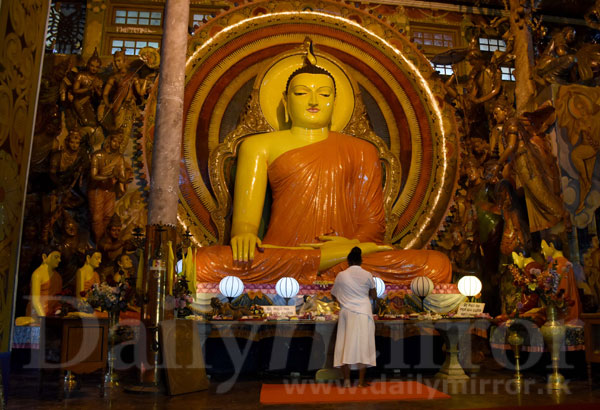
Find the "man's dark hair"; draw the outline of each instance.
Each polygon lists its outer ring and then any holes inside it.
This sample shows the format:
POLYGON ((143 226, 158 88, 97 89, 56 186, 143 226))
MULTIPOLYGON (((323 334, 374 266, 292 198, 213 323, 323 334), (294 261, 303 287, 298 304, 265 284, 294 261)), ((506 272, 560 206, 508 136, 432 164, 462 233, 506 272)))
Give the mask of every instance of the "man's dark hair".
POLYGON ((328 71, 322 68, 312 64, 305 64, 300 68, 293 72, 288 79, 285 92, 288 93, 290 83, 292 79, 296 76, 300 74, 323 74, 329 76, 332 80, 334 84, 334 92, 336 89, 335 80, 332 74, 328 71))
POLYGON ((350 266, 356 265, 360 266, 362 263, 362 252, 360 248, 358 247, 354 247, 350 252, 347 257, 347 261, 350 266))

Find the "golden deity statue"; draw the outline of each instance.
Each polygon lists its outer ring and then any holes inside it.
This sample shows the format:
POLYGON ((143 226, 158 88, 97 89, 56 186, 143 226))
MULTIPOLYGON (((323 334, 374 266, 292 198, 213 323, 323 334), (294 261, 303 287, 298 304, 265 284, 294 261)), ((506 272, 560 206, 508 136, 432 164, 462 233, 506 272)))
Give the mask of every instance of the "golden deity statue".
POLYGON ((91 158, 90 175, 90 180, 88 188, 88 198, 90 211, 92 218, 92 227, 95 243, 98 243, 104 233, 115 210, 116 199, 122 195, 125 191, 125 186, 128 181, 128 174, 124 156, 119 151, 119 147, 123 138, 123 133, 117 132, 108 136, 101 149, 93 153, 91 158))
POLYGON ((312 46, 308 43, 306 57, 296 54, 277 60, 259 80, 261 110, 267 119, 282 115, 284 125, 275 131, 246 136, 241 143, 237 158, 230 246, 214 246, 201 248, 197 257, 197 276, 199 281, 214 282, 227 275, 236 275, 246 282, 272 282, 283 276, 293 276, 301 283, 312 283, 318 279, 330 281, 345 267, 346 255, 357 245, 363 252, 363 267, 389 283, 409 283, 415 276, 426 275, 437 283, 451 281, 451 264, 446 256, 436 251, 420 250, 399 250, 384 242, 386 227, 381 159, 376 146, 367 140, 333 131, 344 129, 354 110, 354 93, 348 75, 340 65, 320 56, 318 62, 312 52, 312 46), (271 191, 270 219, 264 237, 258 238, 268 184, 271 191))
POLYGON ((120 151, 121 153, 125 152, 130 139, 134 121, 139 114, 139 110, 137 106, 137 99, 143 99, 146 93, 146 89, 145 82, 141 81, 136 72, 130 72, 128 63, 126 59, 124 51, 116 51, 113 56, 115 72, 109 78, 102 93, 102 103, 98 111, 100 122, 108 122, 108 126, 121 131, 124 137, 121 142, 120 151), (112 125, 107 118, 108 114, 112 114, 112 125))
POLYGON ((554 227, 561 222, 570 223, 561 195, 560 180, 560 174, 549 142, 545 132, 550 124, 554 122, 554 108, 548 104, 544 104, 535 111, 525 113, 520 116, 509 116, 511 109, 506 103, 499 100, 494 109, 494 116, 505 119, 502 128, 502 152, 498 161, 498 168, 503 166, 503 177, 512 181, 516 188, 523 188, 525 195, 530 231, 535 232, 554 227), (498 114, 504 110, 503 115, 498 114))

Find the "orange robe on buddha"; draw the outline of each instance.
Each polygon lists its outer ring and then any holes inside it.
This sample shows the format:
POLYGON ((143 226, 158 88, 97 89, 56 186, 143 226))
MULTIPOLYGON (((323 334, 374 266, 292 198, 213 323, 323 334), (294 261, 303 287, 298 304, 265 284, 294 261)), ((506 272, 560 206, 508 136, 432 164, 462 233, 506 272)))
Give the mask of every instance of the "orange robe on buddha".
MULTIPOLYGON (((366 141, 332 131, 325 140, 286 152, 274 160, 267 169, 273 200, 268 230, 262 243, 287 247, 320 242, 318 237, 322 235, 336 235, 365 242, 383 243, 385 228, 381 166, 375 146, 366 141)), ((316 280, 320 261, 320 250, 265 249, 255 253, 255 260, 250 264, 233 264, 232 251, 229 246, 212 246, 199 249, 197 256, 197 280, 204 282, 218 282, 223 276, 234 275, 249 283, 264 283, 273 282, 284 276, 294 277, 302 284, 311 284, 316 280)), ((440 252, 428 250, 393 250, 364 255, 362 267, 388 283, 407 284, 416 276, 427 275, 436 283, 447 283, 451 281, 451 264, 448 258, 440 252)), ((333 280, 336 274, 348 267, 345 262, 321 273, 320 280, 333 280)))
MULTIPOLYGON (((40 301, 43 309, 47 316, 54 316, 55 312, 61 307, 61 302, 59 296, 62 290, 62 279, 59 273, 55 273, 50 276, 49 280, 40 285, 40 301)), ((27 316, 37 315, 30 301, 27 306, 26 311, 27 316)))
POLYGON ((92 277, 86 281, 84 283, 83 288, 83 292, 87 292, 91 289, 94 284, 100 284, 100 279, 98 273, 94 271, 92 277))

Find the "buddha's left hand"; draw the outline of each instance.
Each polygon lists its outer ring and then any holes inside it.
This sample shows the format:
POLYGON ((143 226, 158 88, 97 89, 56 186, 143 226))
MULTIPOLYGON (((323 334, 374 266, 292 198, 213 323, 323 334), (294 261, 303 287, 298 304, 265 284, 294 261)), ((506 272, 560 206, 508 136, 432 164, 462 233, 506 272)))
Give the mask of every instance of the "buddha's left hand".
POLYGON ((305 244, 300 245, 323 250, 323 249, 336 248, 340 247, 343 248, 348 248, 348 252, 355 246, 360 248, 363 254, 368 254, 376 252, 395 249, 390 245, 380 245, 373 242, 361 242, 357 239, 351 239, 340 236, 322 235, 317 238, 322 241, 321 243, 305 244))
POLYGON ((336 265, 346 260, 347 256, 353 247, 359 247, 364 255, 367 255, 372 253, 395 249, 390 245, 380 245, 373 242, 361 242, 356 239, 349 239, 344 237, 323 235, 318 238, 323 242, 311 244, 304 244, 300 246, 308 246, 312 248, 321 250, 321 256, 319 270, 324 270, 336 265))

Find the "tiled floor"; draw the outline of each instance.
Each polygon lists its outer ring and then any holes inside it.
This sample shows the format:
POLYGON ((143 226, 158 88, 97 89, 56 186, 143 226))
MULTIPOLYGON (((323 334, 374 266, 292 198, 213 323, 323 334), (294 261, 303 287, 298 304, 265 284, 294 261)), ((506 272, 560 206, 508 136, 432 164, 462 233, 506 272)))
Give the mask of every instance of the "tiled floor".
MULTIPOLYGON (((430 372, 423 375, 409 374, 383 374, 371 372, 371 379, 385 379, 416 380, 450 394, 451 399, 441 400, 402 402, 380 402, 312 405, 285 405, 264 406, 259 403, 260 390, 262 381, 273 383, 285 381, 285 377, 261 376, 261 380, 246 376, 233 383, 225 378, 212 378, 210 389, 206 391, 170 397, 163 394, 131 394, 118 387, 100 399, 98 386, 99 374, 82 377, 80 390, 76 391, 68 398, 62 401, 56 400, 57 374, 48 379, 41 397, 37 394, 37 373, 33 371, 15 371, 11 376, 11 387, 8 398, 8 409, 215 409, 235 410, 264 408, 273 409, 358 409, 363 410, 378 409, 454 409, 535 406, 542 408, 556 404, 571 404, 582 410, 600 408, 600 372, 594 367, 597 377, 591 389, 587 382, 587 372, 584 366, 567 372, 568 383, 563 391, 553 392, 547 390, 544 381, 544 374, 539 372, 526 372, 523 393, 517 394, 510 382, 511 372, 500 368, 491 360, 486 362, 479 373, 468 381, 461 392, 453 391, 451 387, 432 377, 434 373, 430 372)), ((122 381, 127 384, 127 374, 122 381)))

